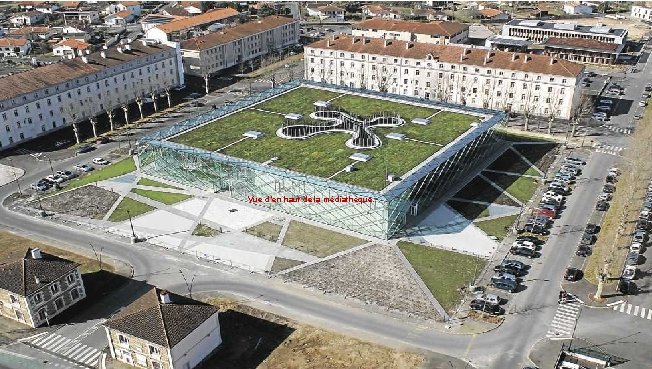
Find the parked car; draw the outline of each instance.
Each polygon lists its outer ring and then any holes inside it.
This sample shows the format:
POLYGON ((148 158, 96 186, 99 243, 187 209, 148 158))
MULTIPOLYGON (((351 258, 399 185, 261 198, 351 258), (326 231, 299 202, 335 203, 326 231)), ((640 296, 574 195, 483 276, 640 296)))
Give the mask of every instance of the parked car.
POLYGON ((603 192, 603 193, 599 195, 598 199, 602 201, 610 201, 612 198, 612 194, 610 193, 603 192))
POLYGON ((642 250, 642 244, 637 242, 632 242, 634 243, 630 244, 629 251, 632 252, 636 252, 640 254, 642 250))
POLYGON ((595 242, 596 238, 596 236, 592 234, 589 234, 585 232, 582 237, 580 241, 580 244, 585 245, 591 245, 595 242))
POLYGON ((86 153, 95 150, 95 147, 91 145, 82 145, 77 149, 76 153, 79 154, 86 153))
POLYGON ((524 236, 520 235, 522 236, 517 236, 516 241, 527 241, 531 242, 536 245, 542 243, 542 240, 535 236, 524 236))
MULTIPOLYGON (((525 247, 521 246, 518 247, 510 249, 510 253, 514 255, 519 255, 531 258, 535 257, 536 253, 536 251, 532 248, 525 247)), ((531 233, 535 233, 537 232, 533 232, 531 233)))
POLYGON ((631 280, 635 278, 637 270, 636 266, 630 265, 626 265, 623 270, 621 277, 622 278, 626 280, 631 280))
POLYGON ((63 180, 69 180, 74 178, 77 177, 77 174, 73 172, 69 171, 57 171, 56 174, 63 178, 65 179, 63 180))
POLYGON ((517 270, 521 272, 526 272, 529 267, 530 266, 526 264, 517 260, 508 259, 504 259, 498 267, 506 266, 507 267, 517 270))
POLYGON ((634 251, 627 253, 626 261, 626 265, 637 265, 639 261, 640 254, 637 252, 632 252, 634 251))
POLYGON ((590 246, 586 245, 579 245, 576 251, 576 255, 585 257, 590 255, 592 251, 590 246))
MULTIPOLYGON (((565 157, 565 161, 570 163, 582 165, 585 165, 586 163, 585 161, 577 157, 570 156, 566 158, 565 157)), ((603 101, 605 100, 601 100, 601 102, 603 101)), ((610 101, 612 100, 608 100, 606 101, 610 101)))
POLYGON ((100 157, 96 158, 95 158, 91 161, 95 164, 100 165, 108 165, 109 163, 110 162, 105 159, 100 157))
POLYGON ((621 278, 618 283, 617 290, 622 293, 627 295, 636 294, 636 293, 638 289, 635 283, 630 280, 623 279, 621 278))
POLYGON ((599 105, 601 106, 597 106, 596 109, 598 111, 606 112, 610 112, 612 108, 610 105, 599 105))
POLYGON ((31 184, 30 187, 31 188, 34 190, 39 191, 45 191, 51 187, 50 183, 46 181, 42 180, 38 180, 40 181, 31 184))
POLYGON ((76 163, 73 168, 76 170, 83 172, 89 172, 95 169, 93 167, 86 164, 80 163, 76 163))
POLYGON ((638 105, 640 106, 638 107, 646 107, 647 105, 647 101, 642 101, 644 100, 640 101, 639 101, 638 105))
POLYGON ((515 275, 510 273, 502 272, 497 272, 499 273, 495 273, 491 278, 492 282, 494 280, 512 280, 516 282, 518 282, 519 278, 515 275))
POLYGON ((639 114, 635 114, 633 117, 634 120, 639 120, 641 119, 641 115, 639 114))
POLYGON ((553 219, 556 217, 556 211, 554 210, 543 208, 539 208, 534 210, 534 214, 538 216, 542 216, 547 217, 553 219))
POLYGON ((482 301, 488 304, 495 305, 499 305, 502 303, 503 299, 500 297, 494 294, 488 294, 484 293, 479 295, 473 300, 480 301, 482 301))
POLYGON ((609 203, 606 201, 601 200, 597 202, 595 208, 598 211, 604 211, 608 210, 609 206, 609 203))
POLYGON ((104 137, 99 137, 96 139, 96 143, 99 144, 105 144, 113 141, 112 140, 110 137, 102 136, 104 137))
POLYGON ((616 190, 616 186, 608 183, 603 186, 603 192, 608 193, 614 193, 616 190))
MULTIPOLYGON (((526 223, 522 229, 522 231, 527 232, 534 234, 541 235, 545 235, 549 233, 545 226, 539 225, 541 224, 530 223, 526 223)), ((511 252, 514 254, 532 257, 534 256, 534 253, 523 252, 517 251, 519 252, 511 252)))
POLYGON ((53 184, 59 184, 65 181, 65 178, 55 174, 56 175, 49 175, 45 177, 45 181, 46 180, 53 184))
POLYGON ((474 310, 477 310, 485 312, 494 315, 498 315, 502 314, 503 310, 500 306, 491 304, 488 303, 483 300, 472 300, 470 304, 470 308, 474 310))
POLYGON ((496 288, 508 291, 512 293, 516 292, 518 288, 518 284, 514 281, 508 280, 497 280, 491 282, 491 285, 496 288))
POLYGON ((634 233, 633 240, 634 242, 643 243, 647 241, 647 233, 644 231, 637 231, 634 233))
POLYGON ((572 281, 573 282, 582 279, 583 275, 583 274, 582 270, 575 268, 567 268, 564 275, 564 279, 568 281, 572 281))

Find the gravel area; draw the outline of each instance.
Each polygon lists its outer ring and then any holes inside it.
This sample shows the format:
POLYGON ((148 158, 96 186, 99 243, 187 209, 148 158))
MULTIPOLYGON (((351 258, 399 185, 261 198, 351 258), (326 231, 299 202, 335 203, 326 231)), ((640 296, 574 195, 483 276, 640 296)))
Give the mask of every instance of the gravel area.
MULTIPOLYGON (((119 198, 119 194, 92 185, 88 185, 43 199, 41 201, 43 209, 49 212, 53 212, 89 218, 101 219, 109 211, 112 206, 119 198)), ((31 203, 33 208, 38 208, 39 204, 37 200, 31 203)))
POLYGON ((296 270, 284 275, 285 279, 327 292, 353 298, 368 304, 373 304, 393 310, 412 314, 427 319, 436 319, 440 317, 430 303, 392 247, 387 245, 374 245, 350 253, 296 270))

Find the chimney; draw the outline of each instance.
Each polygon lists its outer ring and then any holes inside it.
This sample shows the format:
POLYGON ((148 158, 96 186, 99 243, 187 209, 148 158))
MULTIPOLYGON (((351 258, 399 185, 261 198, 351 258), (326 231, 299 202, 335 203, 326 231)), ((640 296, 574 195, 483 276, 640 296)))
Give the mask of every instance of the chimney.
POLYGON ((524 54, 523 63, 527 63, 527 62, 529 58, 530 57, 526 54, 525 56, 524 54))
POLYGON ((384 47, 386 47, 391 44, 391 40, 385 39, 384 40, 384 47))
POLYGON ((413 45, 411 42, 406 42, 405 46, 406 50, 411 48, 413 45))
POLYGON ((123 51, 122 47, 118 46, 117 49, 117 50, 119 53, 123 53, 123 51))
POLYGON ((356 38, 354 37, 352 37, 352 44, 355 44, 356 40, 356 38))
POLYGON ((41 251, 39 248, 33 248, 35 249, 31 249, 31 258, 37 260, 35 259, 40 259, 42 258, 41 251))
POLYGON ((490 60, 491 52, 487 52, 487 54, 485 55, 483 64, 486 65, 490 60))
POLYGON ((171 300, 169 292, 166 290, 160 290, 159 295, 160 300, 161 304, 167 304, 171 303, 171 300))
POLYGON ((131 46, 130 44, 126 44, 124 47, 125 51, 129 51, 131 50, 131 46))
POLYGON ((517 57, 517 54, 516 53, 512 53, 512 57, 511 59, 512 61, 516 61, 517 57))
POLYGON ((38 276, 34 276, 35 282, 36 284, 40 284, 41 282, 38 276))
POLYGON ((554 58, 550 58, 550 65, 552 65, 556 63, 558 61, 554 58))
POLYGON ((88 59, 84 56, 82 56, 81 59, 85 64, 88 64, 88 59))
POLYGON ((102 58, 106 58, 106 53, 105 51, 101 51, 100 54, 102 58))
POLYGON ((81 49, 77 49, 77 56, 83 56, 83 50, 81 49))
POLYGON ((108 48, 108 47, 106 44, 102 46, 103 51, 104 50, 107 50, 108 48))
POLYGON ((471 53, 471 49, 469 48, 465 48, 464 50, 464 54, 466 55, 471 53))
POLYGON ((86 55, 89 55, 90 54, 90 50, 88 49, 86 49, 85 52, 86 55))

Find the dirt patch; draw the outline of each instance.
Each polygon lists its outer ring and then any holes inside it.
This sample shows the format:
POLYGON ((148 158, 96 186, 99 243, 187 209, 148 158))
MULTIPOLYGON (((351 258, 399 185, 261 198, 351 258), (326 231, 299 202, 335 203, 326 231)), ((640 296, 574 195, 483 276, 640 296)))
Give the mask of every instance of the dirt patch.
MULTIPOLYGON (((116 193, 92 185, 88 185, 55 195, 41 200, 40 203, 45 211, 59 213, 88 218, 101 219, 110 209, 120 196, 116 193)), ((39 202, 35 201, 30 204, 35 208, 39 208, 39 202)))
POLYGON ((269 222, 265 222, 246 229, 245 232, 255 236, 272 242, 276 242, 279 236, 282 229, 282 226, 278 224, 269 222))
POLYGON ((504 319, 504 317, 500 316, 496 316, 480 312, 473 310, 472 310, 468 313, 468 317, 474 320, 485 322, 493 324, 500 324, 504 319))

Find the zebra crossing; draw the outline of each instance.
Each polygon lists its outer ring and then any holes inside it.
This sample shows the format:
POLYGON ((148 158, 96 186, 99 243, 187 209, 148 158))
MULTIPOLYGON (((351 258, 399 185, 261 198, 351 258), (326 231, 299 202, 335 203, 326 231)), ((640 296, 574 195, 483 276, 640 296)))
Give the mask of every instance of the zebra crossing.
POLYGON ((15 150, 15 153, 21 155, 29 155, 36 159, 36 160, 40 161, 42 160, 41 157, 43 154, 42 152, 36 152, 26 149, 19 149, 15 150))
POLYGON ((603 153, 613 155, 621 155, 623 150, 626 148, 618 146, 611 145, 607 145, 595 142, 593 144, 594 151, 599 153, 603 153))
POLYGON ((630 128, 624 128, 606 124, 605 123, 602 127, 614 132, 619 133, 626 135, 630 135, 631 134, 633 130, 630 128))
POLYGON ((102 351, 92 347, 90 347, 79 342, 78 339, 71 339, 55 333, 45 333, 47 334, 37 335, 23 341, 23 343, 66 358, 75 363, 81 364, 87 367, 96 367, 102 354, 102 351))
POLYGON ((570 303, 560 304, 550 325, 550 328, 546 336, 547 338, 556 339, 565 339, 572 338, 579 313, 582 305, 578 302, 572 302, 570 303))
POLYGON ((635 305, 624 302, 613 306, 613 310, 622 313, 639 317, 648 320, 652 320, 652 308, 647 308, 637 305, 635 305))

